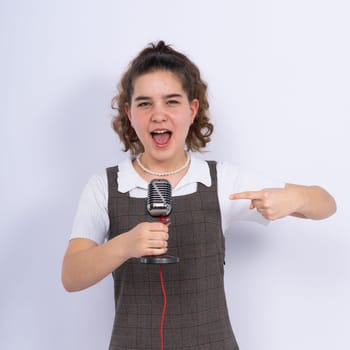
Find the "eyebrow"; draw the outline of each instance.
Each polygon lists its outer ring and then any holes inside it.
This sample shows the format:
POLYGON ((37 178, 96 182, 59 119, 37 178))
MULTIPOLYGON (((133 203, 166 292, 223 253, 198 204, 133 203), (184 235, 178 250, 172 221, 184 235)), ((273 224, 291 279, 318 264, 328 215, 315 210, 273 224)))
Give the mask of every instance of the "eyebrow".
MULTIPOLYGON (((166 95, 165 94, 164 99, 175 98, 181 98, 184 96, 181 94, 177 93, 173 93, 171 94, 166 95)), ((142 96, 137 96, 134 100, 134 101, 149 100, 151 99, 151 97, 145 96, 140 95, 142 96)))

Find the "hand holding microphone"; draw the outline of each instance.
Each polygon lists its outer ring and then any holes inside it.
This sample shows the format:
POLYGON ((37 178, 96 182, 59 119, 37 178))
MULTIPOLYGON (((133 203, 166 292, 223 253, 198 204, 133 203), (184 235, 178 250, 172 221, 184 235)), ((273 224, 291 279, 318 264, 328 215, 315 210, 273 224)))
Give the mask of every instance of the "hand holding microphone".
POLYGON ((169 236, 168 231, 168 227, 164 223, 158 222, 142 222, 130 230, 128 234, 129 240, 128 244, 129 250, 128 256, 132 257, 139 258, 146 255, 159 255, 167 253, 167 243, 169 236))

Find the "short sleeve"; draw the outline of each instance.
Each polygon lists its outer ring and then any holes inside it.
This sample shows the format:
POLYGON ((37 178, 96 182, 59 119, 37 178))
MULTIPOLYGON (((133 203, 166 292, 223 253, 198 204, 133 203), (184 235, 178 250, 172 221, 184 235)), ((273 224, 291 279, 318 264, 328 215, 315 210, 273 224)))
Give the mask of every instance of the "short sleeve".
POLYGON ((93 240, 98 244, 102 244, 106 240, 109 228, 109 221, 107 205, 108 196, 107 181, 107 177, 105 173, 104 175, 93 175, 88 182, 83 191, 80 198, 76 214, 74 220, 70 239, 77 238, 85 238, 93 240))

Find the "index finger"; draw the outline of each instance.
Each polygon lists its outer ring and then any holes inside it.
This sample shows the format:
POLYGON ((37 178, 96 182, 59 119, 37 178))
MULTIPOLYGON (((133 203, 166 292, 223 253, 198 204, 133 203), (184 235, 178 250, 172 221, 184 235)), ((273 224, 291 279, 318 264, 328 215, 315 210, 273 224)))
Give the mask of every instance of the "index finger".
POLYGON ((164 222, 165 223, 158 221, 160 222, 156 221, 158 222, 152 222, 148 223, 151 225, 149 227, 150 231, 161 231, 168 232, 168 224, 164 222))
POLYGON ((263 199, 264 195, 264 192, 262 191, 244 191, 246 192, 242 192, 229 195, 229 199, 235 200, 240 199, 248 199, 250 200, 263 199))

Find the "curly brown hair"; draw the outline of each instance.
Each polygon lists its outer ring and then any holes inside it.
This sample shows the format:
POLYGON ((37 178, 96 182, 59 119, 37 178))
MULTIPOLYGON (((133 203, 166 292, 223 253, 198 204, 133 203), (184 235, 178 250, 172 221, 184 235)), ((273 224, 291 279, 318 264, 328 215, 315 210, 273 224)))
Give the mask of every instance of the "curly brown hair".
POLYGON ((189 130, 186 140, 187 149, 193 151, 199 151, 210 141, 210 137, 213 131, 213 125, 209 120, 209 105, 207 95, 207 85, 201 78, 200 72, 196 65, 187 57, 183 54, 173 49, 170 45, 166 45, 164 41, 160 41, 157 43, 152 43, 147 47, 141 51, 135 59, 131 61, 118 86, 118 94, 112 100, 112 109, 116 110, 117 114, 113 117, 112 126, 115 132, 119 135, 120 139, 124 145, 124 152, 130 150, 132 155, 137 155, 145 150, 134 130, 125 111, 125 107, 126 103, 131 104, 135 79, 144 74, 160 70, 170 71, 180 79, 183 88, 187 95, 189 102, 197 98, 199 102, 199 108, 196 117, 189 130))

